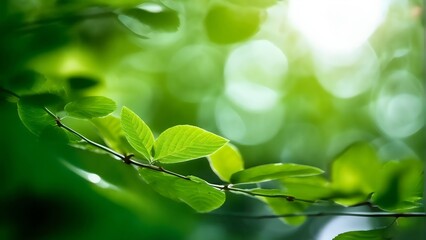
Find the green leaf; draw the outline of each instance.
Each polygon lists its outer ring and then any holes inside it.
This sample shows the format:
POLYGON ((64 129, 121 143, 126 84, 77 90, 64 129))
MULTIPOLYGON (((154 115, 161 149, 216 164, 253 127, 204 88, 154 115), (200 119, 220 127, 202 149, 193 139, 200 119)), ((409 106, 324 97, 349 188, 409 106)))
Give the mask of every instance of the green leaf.
POLYGON ((421 201, 423 194, 423 186, 424 182, 423 165, 422 161, 413 159, 406 159, 406 160, 386 162, 380 172, 377 176, 378 186, 372 198, 372 202, 384 210, 393 211, 404 211, 410 209, 417 208, 422 205, 421 201))
POLYGON ((334 240, 357 240, 361 239, 376 240, 381 240, 392 239, 385 236, 387 228, 380 228, 382 229, 377 229, 362 231, 353 231, 342 233, 332 239, 334 240))
POLYGON ((150 129, 141 118, 129 109, 123 106, 121 114, 121 125, 127 139, 132 147, 136 149, 140 153, 148 160, 151 160, 151 152, 154 142, 154 137, 150 129))
POLYGON ((244 163, 240 153, 236 147, 229 143, 228 143, 217 151, 208 157, 209 162, 212 169, 219 178, 224 181, 229 182, 232 174, 239 171, 244 169, 244 163))
POLYGON ((312 176, 314 177, 302 178, 289 178, 281 179, 281 184, 282 182, 284 188, 283 191, 284 194, 290 195, 300 199, 317 200, 324 199, 328 199, 334 196, 333 190, 331 187, 331 183, 326 180, 323 176, 312 176))
POLYGON ((60 109, 63 105, 62 106, 63 101, 59 96, 51 94, 37 94, 39 95, 24 96, 20 98, 17 104, 18 108, 18 113, 21 120, 26 127, 35 135, 39 136, 42 132, 47 126, 55 125, 55 120, 45 111, 44 107, 48 107, 52 111, 60 109))
POLYGON ((249 38, 257 32, 260 25, 262 12, 259 9, 250 7, 243 7, 232 4, 214 4, 208 11, 204 23, 209 39, 215 43, 224 44, 234 43, 242 41, 249 38))
POLYGON ((303 165, 294 164, 290 163, 278 163, 274 164, 270 164, 262 165, 254 167, 234 173, 231 177, 231 183, 256 183, 268 181, 288 177, 302 177, 318 175, 323 173, 323 170, 315 167, 303 165))
POLYGON ((92 77, 86 76, 80 76, 76 75, 78 76, 73 76, 68 79, 68 83, 71 90, 74 90, 79 91, 88 89, 93 87, 99 84, 99 80, 96 79, 92 77))
POLYGON ((154 159, 164 163, 176 163, 195 159, 207 156, 213 153, 226 144, 228 140, 197 127, 188 125, 179 125, 170 128, 161 133, 154 145, 155 153, 154 159))
POLYGON ((154 3, 142 4, 135 8, 124 9, 120 11, 117 17, 120 23, 121 23, 127 28, 135 34, 141 37, 146 38, 150 38, 154 36, 159 33, 170 32, 174 32, 178 30, 180 23, 179 17, 177 12, 171 9, 166 6, 161 4, 154 3), (152 5, 156 4, 156 10, 152 10, 152 5))
POLYGON ((225 202, 225 193, 208 185, 206 182, 196 177, 190 177, 191 180, 184 179, 171 175, 165 173, 143 168, 140 168, 139 172, 143 179, 156 191, 160 194, 173 200, 182 202, 188 205, 198 212, 210 212, 220 207, 225 202))
MULTIPOLYGON (((289 201, 283 198, 271 198, 257 197, 266 203, 272 210, 275 214, 279 215, 292 214, 302 213, 309 205, 305 203, 293 201, 289 201)), ((290 225, 299 225, 303 223, 306 219, 306 217, 304 216, 296 216, 292 217, 281 217, 280 219, 284 222, 290 225)))
POLYGON ((86 119, 90 119, 98 117, 102 117, 107 115, 113 112, 116 108, 116 103, 112 100, 108 98, 100 96, 91 96, 89 97, 85 97, 69 103, 65 106, 65 110, 68 114, 70 116, 77 118, 86 119))
POLYGON ((331 168, 332 187, 340 197, 334 200, 343 205, 352 205, 367 200, 368 196, 376 189, 378 173, 380 169, 380 162, 375 150, 371 145, 364 143, 358 143, 351 146, 333 161, 331 168))

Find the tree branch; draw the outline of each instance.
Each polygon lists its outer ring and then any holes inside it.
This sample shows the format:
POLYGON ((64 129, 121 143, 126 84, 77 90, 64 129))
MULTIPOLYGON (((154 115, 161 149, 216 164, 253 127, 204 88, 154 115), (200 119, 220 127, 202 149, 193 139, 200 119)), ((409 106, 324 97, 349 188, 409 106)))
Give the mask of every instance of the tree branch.
POLYGON ((272 219, 286 217, 315 217, 338 216, 362 217, 388 218, 402 218, 400 217, 409 218, 426 218, 426 212, 417 212, 399 213, 377 212, 305 212, 303 213, 280 214, 278 215, 259 215, 255 216, 251 215, 233 214, 228 214, 210 213, 209 215, 221 217, 243 218, 246 219, 272 219))

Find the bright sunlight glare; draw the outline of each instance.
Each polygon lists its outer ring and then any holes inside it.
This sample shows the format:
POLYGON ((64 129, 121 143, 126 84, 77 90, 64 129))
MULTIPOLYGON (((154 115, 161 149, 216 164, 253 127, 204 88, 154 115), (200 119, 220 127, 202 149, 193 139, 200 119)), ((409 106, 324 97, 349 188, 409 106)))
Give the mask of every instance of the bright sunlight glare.
POLYGON ((289 5, 289 14, 290 20, 296 29, 300 30, 314 48, 321 50, 332 51, 346 51, 357 47, 364 43, 381 23, 387 11, 388 4, 388 0, 290 0, 289 5))

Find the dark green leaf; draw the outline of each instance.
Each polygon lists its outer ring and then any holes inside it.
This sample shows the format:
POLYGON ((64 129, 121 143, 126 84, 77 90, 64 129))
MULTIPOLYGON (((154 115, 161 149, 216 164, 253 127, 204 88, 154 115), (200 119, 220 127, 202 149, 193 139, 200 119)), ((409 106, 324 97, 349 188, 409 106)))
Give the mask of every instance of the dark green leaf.
POLYGON ((33 134, 38 135, 43 131, 46 126, 50 126, 55 125, 55 121, 52 116, 49 115, 43 107, 48 107, 51 111, 57 110, 61 108, 63 102, 61 98, 55 95, 51 94, 40 94, 38 95, 24 96, 19 99, 18 104, 18 113, 20 118, 23 123, 33 134))
POLYGON ((122 128, 128 141, 131 145, 135 149, 144 156, 145 159, 150 160, 152 159, 151 154, 151 150, 153 146, 154 142, 154 137, 149 127, 145 123, 142 119, 129 109, 124 106, 121 113, 121 122, 122 128))
POLYGON ((93 96, 89 97, 85 97, 69 103, 65 106, 65 110, 68 114, 70 116, 83 119, 88 119, 105 116, 113 112, 116 108, 116 103, 112 100, 108 98, 100 96, 93 96))
POLYGON ((274 164, 270 164, 262 165, 254 167, 234 173, 231 177, 231 183, 256 183, 268 181, 282 178, 291 177, 302 177, 318 175, 324 172, 320 169, 315 167, 303 165, 294 164, 290 163, 278 163, 274 164))
POLYGON ((212 169, 220 179, 224 181, 229 182, 232 174, 239 171, 244 169, 244 163, 240 153, 236 147, 228 143, 217 151, 208 157, 209 162, 212 169))
POLYGON ((332 239, 335 240, 358 240, 362 239, 373 240, 381 240, 392 239, 385 236, 386 234, 386 228, 381 228, 383 229, 377 229, 362 231, 353 231, 342 233, 332 239))
POLYGON ((83 90, 94 87, 95 86, 99 84, 99 81, 96 79, 91 77, 83 76, 73 76, 68 79, 68 83, 71 90, 83 90))
POLYGON ((226 144, 228 140, 219 136, 194 126, 186 125, 179 125, 170 128, 161 133, 154 145, 155 153, 154 159, 164 163, 176 163, 195 159, 207 156, 213 153, 226 144))
POLYGON ((184 179, 157 171, 141 168, 139 171, 143 179, 155 190, 160 194, 171 199, 185 203, 198 212, 210 212, 220 207, 225 202, 225 193, 210 186, 204 181, 195 177, 191 177, 191 180, 184 179))
POLYGON ((423 164, 420 160, 408 159, 406 160, 386 162, 377 177, 378 187, 372 198, 373 203, 378 205, 380 208, 391 211, 403 211, 408 209, 417 208, 422 205, 421 201, 423 194, 424 177, 423 170, 423 164))

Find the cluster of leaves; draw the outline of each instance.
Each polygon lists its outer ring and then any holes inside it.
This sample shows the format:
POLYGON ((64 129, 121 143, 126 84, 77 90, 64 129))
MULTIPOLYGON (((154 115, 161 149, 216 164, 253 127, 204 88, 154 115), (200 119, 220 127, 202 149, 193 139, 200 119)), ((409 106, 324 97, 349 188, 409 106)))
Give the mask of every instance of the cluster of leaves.
MULTIPOLYGON (((140 117, 127 107, 122 108, 120 118, 110 115, 116 108, 116 103, 107 97, 95 96, 79 98, 68 103, 59 95, 48 93, 20 96, 17 103, 19 116, 23 123, 32 133, 41 136, 55 132, 69 141, 69 134, 80 135, 62 123, 62 119, 68 117, 90 120, 94 124, 107 147, 103 147, 127 163, 135 165, 142 179, 157 192, 166 197, 186 204, 198 212, 210 212, 220 207, 225 201, 225 191, 252 196, 266 203, 277 216, 282 216, 286 223, 294 225, 303 223, 306 218, 302 213, 310 206, 325 202, 346 206, 369 205, 385 211, 400 212, 422 207, 423 171, 422 161, 410 159, 381 162, 374 148, 366 143, 358 143, 348 148, 332 162, 329 179, 321 175, 324 171, 315 167, 290 163, 266 164, 245 169, 243 159, 237 148, 229 143, 227 139, 194 126, 182 125, 172 127, 162 132, 156 139, 148 126, 140 117), (222 185, 213 184, 194 176, 184 176, 167 170, 161 165, 174 164, 203 158, 207 158, 214 173, 226 184, 222 185), (263 188, 261 183, 270 181, 277 183, 275 188, 263 188), (55 124, 65 130, 55 127, 55 124)), ((352 232, 335 239, 350 239, 361 232, 352 232)), ((373 230, 361 234, 382 234, 384 230, 373 230)), ((76 146, 82 142, 73 142, 76 146)))

